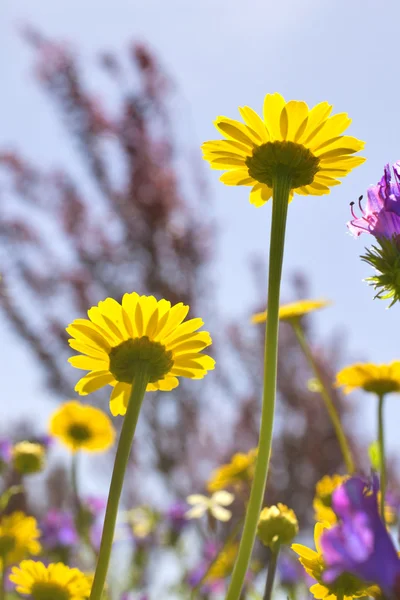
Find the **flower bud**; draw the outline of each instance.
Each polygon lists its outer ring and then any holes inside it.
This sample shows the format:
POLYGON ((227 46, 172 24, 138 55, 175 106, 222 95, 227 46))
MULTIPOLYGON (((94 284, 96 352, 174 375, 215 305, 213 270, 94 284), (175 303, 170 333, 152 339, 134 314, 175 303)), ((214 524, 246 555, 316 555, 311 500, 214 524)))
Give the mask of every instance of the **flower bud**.
POLYGON ((262 543, 273 551, 275 551, 283 544, 290 544, 298 532, 298 523, 297 518, 293 510, 282 504, 277 504, 263 509, 260 514, 257 532, 262 543))

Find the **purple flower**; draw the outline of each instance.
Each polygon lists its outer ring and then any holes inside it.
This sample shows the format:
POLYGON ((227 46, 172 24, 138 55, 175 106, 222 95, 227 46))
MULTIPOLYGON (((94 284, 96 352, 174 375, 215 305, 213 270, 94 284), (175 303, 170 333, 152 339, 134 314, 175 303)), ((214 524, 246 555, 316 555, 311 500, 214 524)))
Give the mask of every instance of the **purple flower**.
POLYGON ((189 522, 185 517, 185 513, 187 512, 188 508, 187 503, 181 501, 177 501, 170 506, 167 511, 165 515, 166 520, 168 521, 172 529, 177 532, 180 533, 189 522))
POLYGON ((392 239, 394 235, 400 235, 400 160, 393 165, 394 180, 392 183, 389 163, 384 167, 384 174, 378 184, 369 188, 367 194, 369 196, 364 210, 361 205, 362 195, 359 200, 359 205, 361 212, 361 216, 357 217, 353 208, 354 203, 351 203, 351 210, 353 219, 346 224, 352 234, 357 237, 364 232, 370 233, 378 239, 383 238, 392 239))
POLYGON ((6 439, 1 439, 0 442, 0 472, 10 463, 12 456, 12 445, 10 441, 6 439))
POLYGON ((62 547, 68 547, 77 543, 78 541, 78 536, 75 527, 72 515, 68 512, 62 511, 55 509, 50 509, 46 515, 42 520, 40 526, 42 533, 42 542, 45 547, 50 550, 62 547))
POLYGON ((286 554, 280 554, 277 567, 279 575, 280 584, 285 587, 292 587, 304 580, 305 573, 303 568, 299 561, 292 558, 286 554))
POLYGON ((332 498, 332 507, 339 520, 337 525, 325 531, 321 538, 321 545, 326 568, 323 578, 326 583, 331 583, 344 572, 349 573, 366 582, 379 585, 384 595, 395 597, 396 593, 400 588, 400 560, 385 525, 379 515, 378 509, 377 494, 379 486, 377 477, 375 475, 370 483, 360 477, 352 477, 334 491, 332 498))

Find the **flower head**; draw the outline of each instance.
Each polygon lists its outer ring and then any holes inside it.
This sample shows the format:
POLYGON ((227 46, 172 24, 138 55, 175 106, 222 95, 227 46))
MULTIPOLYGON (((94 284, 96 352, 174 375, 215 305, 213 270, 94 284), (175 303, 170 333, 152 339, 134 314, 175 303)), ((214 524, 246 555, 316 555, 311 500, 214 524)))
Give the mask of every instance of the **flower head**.
POLYGON ((134 537, 139 540, 147 538, 156 528, 159 518, 157 513, 150 507, 146 505, 142 505, 134 508, 126 512, 126 518, 130 526, 131 526, 134 537))
POLYGON ((321 600, 325 599, 334 600, 334 598, 344 598, 348 600, 370 595, 370 589, 361 581, 356 577, 347 573, 343 573, 339 578, 332 582, 325 581, 324 576, 326 568, 322 552, 321 541, 321 537, 325 531, 329 530, 330 525, 327 523, 316 523, 314 530, 314 540, 316 551, 300 544, 294 544, 290 547, 299 555, 299 560, 306 572, 316 583, 310 587, 310 591, 316 599, 321 600))
POLYGON ((37 562, 30 560, 23 560, 18 567, 13 567, 10 579, 16 586, 17 592, 24 595, 28 595, 34 600, 83 600, 90 595, 91 583, 91 578, 86 575, 76 568, 71 568, 61 563, 52 563, 46 566, 41 562, 37 562))
POLYGON ((336 375, 336 387, 344 386, 344 393, 347 394, 351 392, 355 389, 362 389, 365 391, 374 393, 379 395, 394 392, 400 392, 400 361, 396 361, 389 364, 358 363, 344 368, 336 375))
POLYGON ((12 449, 12 460, 14 469, 19 473, 25 475, 36 473, 44 469, 45 461, 45 455, 46 457, 45 449, 42 444, 27 441, 23 441, 16 444, 12 449))
POLYGON ((336 523, 336 516, 332 508, 332 495, 335 489, 336 489, 345 481, 350 477, 347 475, 343 475, 335 474, 331 476, 327 475, 317 482, 316 486, 316 490, 313 502, 313 506, 315 513, 315 520, 321 522, 326 522, 332 524, 336 523))
POLYGON ((171 307, 171 303, 165 300, 158 301, 152 296, 140 296, 134 292, 124 295, 121 304, 110 297, 88 311, 88 319, 77 319, 66 329, 72 337, 69 341, 71 347, 82 354, 68 359, 74 367, 90 371, 77 384, 75 389, 81 396, 93 392, 108 384, 115 388, 111 394, 110 409, 113 415, 125 414, 135 374, 145 368, 149 377, 148 391, 170 391, 179 385, 178 377, 201 379, 214 367, 215 361, 209 356, 202 354, 202 350, 212 343, 209 332, 197 331, 203 324, 202 319, 196 318, 183 322, 190 308, 180 303, 171 307))
POLYGON ((359 208, 361 214, 358 218, 354 211, 354 203, 351 203, 352 220, 347 223, 350 232, 356 237, 365 232, 374 235, 377 244, 366 250, 366 254, 361 256, 362 260, 372 266, 376 271, 376 275, 366 279, 377 291, 376 297, 384 299, 391 298, 391 306, 400 299, 400 166, 400 160, 393 165, 394 181, 392 181, 390 167, 387 163, 384 169, 384 174, 378 184, 369 188, 367 193, 368 197, 365 208, 362 207, 362 195, 359 200, 359 208))
POLYGON ((364 143, 353 137, 341 135, 352 122, 344 112, 330 117, 332 106, 325 101, 310 109, 305 102, 295 101, 286 102, 279 93, 265 95, 263 111, 263 119, 250 107, 240 107, 239 111, 244 123, 224 117, 217 117, 214 125, 225 139, 205 142, 202 147, 204 157, 210 164, 211 168, 226 171, 219 179, 227 185, 242 185, 251 187, 250 202, 256 206, 261 206, 271 198, 274 178, 278 172, 284 173, 290 177, 292 190, 301 195, 321 195, 329 193, 331 187, 341 183, 338 179, 348 174, 352 169, 366 161, 360 156, 350 156, 364 147, 364 143))
POLYGON ((42 535, 41 540, 43 546, 50 550, 72 546, 78 542, 78 535, 75 527, 73 515, 69 512, 62 511, 54 508, 48 511, 40 523, 40 527, 42 535))
POLYGON ((224 489, 228 487, 239 485, 245 482, 251 482, 253 478, 257 453, 257 448, 253 448, 247 453, 237 453, 232 456, 230 463, 224 464, 220 466, 212 472, 211 476, 207 484, 207 488, 209 492, 213 492, 224 489))
POLYGON ((280 552, 278 560, 277 567, 279 578, 280 585, 286 588, 291 588, 295 586, 299 583, 304 580, 304 571, 300 563, 287 554, 281 553, 280 552))
POLYGON ((264 545, 269 547, 273 551, 281 545, 290 543, 298 533, 299 528, 297 518, 293 510, 282 504, 278 503, 279 504, 264 508, 261 512, 258 523, 257 533, 259 538, 264 545))
MULTIPOLYGON (((319 299, 321 300, 301 300, 280 306, 279 311, 279 319, 283 321, 289 321, 297 320, 310 313, 323 308, 331 304, 329 300, 319 299)), ((267 318, 267 311, 254 314, 251 319, 252 323, 256 324, 265 322, 267 318)))
POLYGON ((187 519, 199 518, 208 513, 217 520, 224 521, 229 521, 232 515, 231 511, 225 508, 233 503, 234 499, 234 495, 225 490, 221 490, 214 493, 209 497, 199 494, 195 494, 187 496, 187 503, 193 506, 185 515, 187 519))
POLYGON ((49 425, 50 433, 58 439, 73 452, 81 450, 86 451, 105 451, 111 447, 115 438, 115 430, 109 417, 100 409, 87 405, 82 404, 77 401, 70 401, 65 403, 53 413, 49 425))
POLYGON ((378 481, 375 476, 370 483, 360 477, 352 477, 342 485, 334 492, 332 506, 339 520, 339 524, 324 532, 320 541, 326 568, 323 575, 324 582, 328 585, 334 585, 346 572, 366 582, 377 584, 386 597, 398 597, 398 591, 400 587, 400 560, 386 527, 379 515, 377 499, 378 481))
POLYGON ((27 555, 38 555, 42 547, 39 542, 40 532, 38 528, 36 519, 21 512, 17 511, 9 515, 2 516, 0 520, 0 556, 6 565, 15 563, 20 561, 27 555))

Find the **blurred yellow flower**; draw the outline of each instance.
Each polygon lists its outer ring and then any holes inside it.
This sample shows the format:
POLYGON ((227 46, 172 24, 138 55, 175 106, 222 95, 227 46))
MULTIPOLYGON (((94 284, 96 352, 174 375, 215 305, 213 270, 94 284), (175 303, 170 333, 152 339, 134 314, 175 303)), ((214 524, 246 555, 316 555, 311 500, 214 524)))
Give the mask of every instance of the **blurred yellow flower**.
POLYGON ((81 450, 94 452, 99 451, 104 451, 111 447, 115 438, 115 430, 109 417, 100 409, 90 406, 82 404, 77 401, 70 401, 65 403, 58 409, 53 414, 50 420, 49 427, 50 434, 56 437, 73 452, 81 450))
POLYGON ((213 471, 207 485, 207 491, 212 492, 225 489, 225 488, 246 482, 250 482, 253 478, 257 453, 257 448, 253 448, 247 453, 237 453, 232 456, 231 462, 220 466, 213 471))
POLYGON ((400 361, 395 361, 389 364, 358 363, 344 368, 336 375, 336 387, 344 386, 344 393, 347 394, 358 388, 381 395, 393 392, 400 392, 400 361))
POLYGON ((224 522, 229 521, 232 515, 231 511, 225 508, 233 503, 234 499, 234 495, 225 490, 221 490, 214 493, 209 497, 199 494, 189 495, 186 500, 193 507, 186 512, 185 517, 188 519, 195 519, 200 518, 207 513, 216 519, 224 522))
POLYGON ((135 292, 123 295, 122 304, 109 297, 88 311, 88 319, 76 319, 66 330, 72 336, 69 343, 72 348, 83 354, 71 357, 69 361, 74 367, 90 371, 76 385, 75 389, 81 396, 93 392, 107 385, 114 386, 110 402, 110 410, 113 415, 125 415, 131 391, 132 383, 136 373, 147 370, 149 377, 147 391, 170 391, 179 385, 178 376, 201 380, 215 365, 214 359, 200 352, 212 343, 210 333, 197 331, 204 323, 199 317, 184 322, 190 308, 180 303, 173 306, 166 300, 157 301, 153 296, 140 296, 135 292))
POLYGON ((316 486, 316 490, 313 502, 313 506, 315 513, 315 521, 326 522, 333 525, 337 520, 336 515, 332 509, 332 495, 335 489, 345 482, 349 477, 349 475, 343 475, 335 474, 331 476, 327 475, 317 482, 316 486))
MULTIPOLYGON (((331 304, 331 302, 327 300, 322 299, 318 300, 301 300, 280 306, 279 311, 279 319, 283 321, 289 321, 299 319, 309 313, 323 308, 331 304)), ((257 313, 253 315, 251 320, 253 324, 263 323, 267 320, 267 312, 266 312, 257 313)))
POLYGON ((46 566, 41 562, 30 560, 24 560, 19 565, 12 568, 12 572, 9 578, 16 586, 17 592, 24 595, 28 595, 33 600, 83 600, 89 597, 91 589, 91 583, 92 577, 86 575, 76 568, 71 568, 61 563, 52 563, 46 566))
POLYGON ((39 443, 26 441, 22 441, 14 445, 12 449, 12 460, 14 469, 21 474, 25 475, 39 472, 45 467, 45 457, 46 455, 44 446, 39 443))
POLYGON ((145 505, 139 506, 125 512, 126 519, 130 526, 135 537, 141 539, 146 538, 155 528, 158 522, 158 515, 148 506, 145 505))
POLYGON ((320 545, 320 539, 324 530, 330 527, 330 523, 316 523, 314 530, 314 541, 316 550, 313 550, 301 544, 292 544, 291 548, 299 555, 299 560, 308 575, 317 581, 310 587, 310 591, 317 600, 335 600, 335 598, 342 600, 349 600, 360 597, 372 595, 377 590, 376 586, 368 586, 354 576, 345 573, 340 576, 329 586, 322 581, 323 574, 325 566, 320 545))
POLYGON ((28 516, 22 512, 16 511, 9 515, 5 515, 0 518, 0 558, 4 564, 9 565, 21 561, 26 555, 37 555, 41 550, 41 546, 39 542, 40 532, 38 528, 36 519, 32 516, 28 516))
POLYGON ((290 173, 294 192, 303 195, 323 195, 329 193, 331 187, 342 183, 336 178, 342 178, 354 168, 364 162, 365 158, 351 155, 361 150, 365 143, 351 136, 342 135, 351 122, 346 112, 330 116, 333 107, 326 102, 319 103, 310 110, 305 102, 291 100, 287 103, 279 93, 265 95, 262 119, 250 106, 240 107, 239 111, 244 123, 222 116, 216 118, 214 125, 225 139, 205 142, 202 146, 203 156, 210 164, 211 168, 226 171, 219 179, 225 184, 233 186, 240 185, 251 187, 250 202, 256 206, 261 206, 272 197, 273 176, 281 167, 290 173))
POLYGON ((261 511, 258 523, 257 533, 259 538, 263 544, 275 552, 281 544, 289 544, 297 534, 299 529, 296 514, 284 504, 279 503, 275 506, 266 507, 261 511))
POLYGON ((237 553, 239 544, 236 542, 232 542, 227 544, 220 552, 217 557, 215 561, 210 568, 208 573, 205 579, 205 582, 208 582, 220 579, 224 579, 230 575, 232 571, 237 553))

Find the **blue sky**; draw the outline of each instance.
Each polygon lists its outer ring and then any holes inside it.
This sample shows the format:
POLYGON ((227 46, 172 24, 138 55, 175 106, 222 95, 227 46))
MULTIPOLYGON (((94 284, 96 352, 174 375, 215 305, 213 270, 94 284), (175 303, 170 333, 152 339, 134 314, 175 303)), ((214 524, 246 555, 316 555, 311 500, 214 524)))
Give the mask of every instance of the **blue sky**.
MULTIPOLYGON (((97 50, 114 49, 123 53, 132 39, 147 41, 158 54, 179 88, 180 100, 175 109, 178 126, 187 148, 200 156, 201 141, 217 137, 211 121, 220 113, 236 118, 238 106, 247 104, 260 111, 265 93, 279 91, 287 98, 306 100, 310 105, 327 99, 337 112, 347 111, 353 120, 349 133, 367 141, 366 149, 367 163, 354 171, 328 197, 297 197, 290 206, 284 272, 286 278, 296 269, 306 270, 311 279, 313 296, 333 299, 334 306, 317 316, 320 332, 345 331, 353 357, 382 363, 400 357, 398 338, 399 306, 386 311, 384 301, 373 301, 373 291, 361 280, 371 272, 358 258, 369 238, 355 240, 347 234, 345 224, 349 217, 349 204, 380 178, 384 164, 400 159, 400 128, 396 54, 400 17, 400 2, 388 0, 383 5, 375 0, 302 0, 247 0, 203 0, 195 2, 184 0, 117 0, 100 2, 96 0, 66 0, 33 2, 29 0, 3 0, 0 8, 1 82, 0 144, 23 149, 26 155, 48 166, 75 159, 74 151, 49 103, 43 97, 30 73, 31 56, 18 35, 17 24, 29 22, 51 36, 69 41, 80 52, 83 60, 94 65, 97 50)), ((251 255, 268 252, 270 205, 258 210, 249 205, 245 188, 228 188, 219 183, 217 173, 205 169, 213 199, 212 210, 221 232, 214 275, 219 285, 219 305, 230 318, 246 319, 254 290, 247 262, 251 255)), ((51 409, 40 375, 29 363, 26 351, 13 337, 5 324, 0 322, 0 334, 4 350, 0 368, 3 384, 3 395, 10 399, 11 409, 3 406, 4 415, 25 413, 27 404, 20 399, 31 397, 44 417, 51 409), (19 374, 24 363, 24 377, 13 381, 9 373, 19 374)), ((392 397, 387 406, 389 445, 400 447, 396 422, 400 415, 397 397, 392 397)), ((361 399, 366 408, 359 428, 371 435, 374 429, 374 400, 367 397, 361 399)), ((93 87, 103 81, 90 74, 93 87)))

